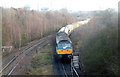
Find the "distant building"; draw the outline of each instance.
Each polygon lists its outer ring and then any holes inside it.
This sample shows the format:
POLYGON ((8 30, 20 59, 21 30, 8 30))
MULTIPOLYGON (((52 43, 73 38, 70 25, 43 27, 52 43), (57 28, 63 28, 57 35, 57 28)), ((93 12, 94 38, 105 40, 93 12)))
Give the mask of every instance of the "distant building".
POLYGON ((48 11, 48 8, 41 8, 41 11, 48 11))
POLYGON ((30 9, 30 6, 29 5, 25 5, 24 8, 25 9, 30 9))

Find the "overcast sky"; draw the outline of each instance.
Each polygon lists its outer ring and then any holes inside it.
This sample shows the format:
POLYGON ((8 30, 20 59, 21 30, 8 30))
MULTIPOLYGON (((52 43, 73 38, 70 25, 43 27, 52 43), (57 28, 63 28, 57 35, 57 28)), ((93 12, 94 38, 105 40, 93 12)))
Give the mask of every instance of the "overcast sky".
POLYGON ((84 11, 99 10, 103 10, 107 8, 116 8, 116 9, 118 8, 118 4, 119 0, 0 0, 0 6, 7 7, 11 7, 20 8, 26 6, 24 5, 29 5, 31 9, 33 9, 37 10, 38 8, 40 9, 44 7, 46 7, 53 10, 58 10, 62 8, 67 8, 69 10, 76 11, 80 11, 80 10, 84 11))

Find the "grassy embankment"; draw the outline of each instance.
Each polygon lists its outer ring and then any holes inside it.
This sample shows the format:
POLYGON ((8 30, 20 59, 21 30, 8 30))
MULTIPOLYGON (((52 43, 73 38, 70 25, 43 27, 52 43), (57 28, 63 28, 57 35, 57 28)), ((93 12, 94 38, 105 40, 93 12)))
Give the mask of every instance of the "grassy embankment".
POLYGON ((42 48, 42 49, 38 51, 38 55, 37 53, 34 57, 33 55, 33 60, 31 61, 31 65, 32 69, 30 70, 29 75, 53 75, 54 73, 53 72, 52 59, 53 49, 51 45, 48 45, 42 48))
POLYGON ((82 59, 82 63, 83 62, 86 74, 101 75, 115 75, 117 76, 120 72, 119 61, 118 56, 120 56, 118 53, 118 35, 117 18, 117 13, 109 9, 107 10, 106 10, 94 15, 94 17, 91 22, 90 22, 82 27, 76 29, 74 33, 73 33, 71 37, 76 49, 78 49, 80 55, 82 59), (75 37, 77 38, 74 38, 75 37))

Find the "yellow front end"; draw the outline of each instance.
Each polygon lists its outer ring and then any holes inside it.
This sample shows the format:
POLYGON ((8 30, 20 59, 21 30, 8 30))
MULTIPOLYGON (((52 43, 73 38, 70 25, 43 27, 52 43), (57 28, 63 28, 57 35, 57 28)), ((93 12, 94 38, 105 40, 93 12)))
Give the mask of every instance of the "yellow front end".
POLYGON ((57 49, 57 54, 72 54, 72 49, 57 49))

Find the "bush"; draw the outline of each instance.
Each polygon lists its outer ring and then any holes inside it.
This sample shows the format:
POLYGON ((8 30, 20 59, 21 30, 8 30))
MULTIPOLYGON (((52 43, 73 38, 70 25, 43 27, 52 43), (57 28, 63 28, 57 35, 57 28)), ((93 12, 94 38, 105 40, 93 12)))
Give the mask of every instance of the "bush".
POLYGON ((117 13, 112 10, 108 9, 107 10, 99 12, 99 14, 95 14, 94 16, 88 24, 78 28, 73 32, 71 36, 73 44, 76 46, 79 46, 79 48, 78 48, 80 52, 79 52, 81 57, 83 61, 81 62, 83 62, 86 73, 87 74, 93 74, 97 75, 101 74, 105 75, 106 74, 114 75, 118 75, 120 71, 118 55, 118 35, 117 18, 117 13), (75 37, 77 38, 74 38, 75 37), (76 44, 78 45, 75 45, 76 44))

